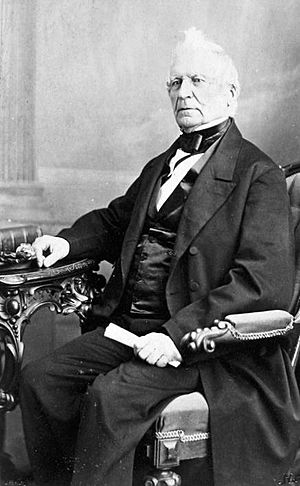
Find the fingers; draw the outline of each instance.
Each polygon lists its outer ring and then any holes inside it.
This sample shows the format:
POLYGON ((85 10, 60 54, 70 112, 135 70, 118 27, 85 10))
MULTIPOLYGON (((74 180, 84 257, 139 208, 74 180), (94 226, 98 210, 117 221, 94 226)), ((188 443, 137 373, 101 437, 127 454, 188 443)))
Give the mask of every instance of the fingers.
POLYGON ((50 254, 45 258, 43 263, 44 267, 49 267, 55 264, 58 260, 62 259, 60 248, 55 247, 57 246, 50 245, 50 254))
POLYGON ((68 254, 70 250, 70 246, 68 241, 62 238, 49 235, 45 235, 36 239, 32 246, 34 250, 36 255, 37 261, 39 267, 49 267, 55 263, 59 260, 65 258, 68 254), (47 251, 51 252, 45 257, 43 253, 47 251))
POLYGON ((154 348, 153 350, 148 356, 146 360, 148 363, 152 365, 156 365, 159 360, 164 356, 161 351, 161 350, 154 348))
POLYGON ((37 238, 33 244, 32 245, 36 255, 38 266, 41 267, 43 266, 44 258, 43 253, 43 249, 42 242, 38 241, 42 238, 37 238))
POLYGON ((166 367, 168 365, 168 361, 167 357, 163 355, 164 356, 162 356, 157 360, 155 364, 157 365, 155 366, 162 367, 166 367))
POLYGON ((53 265, 60 259, 56 253, 54 251, 53 253, 46 257, 43 262, 43 266, 47 268, 53 265))
POLYGON ((147 360, 150 356, 153 351, 153 347, 149 344, 146 344, 146 345, 139 347, 135 347, 135 353, 139 358, 143 360, 147 360))
POLYGON ((150 364, 155 364, 158 359, 163 355, 162 351, 158 348, 151 342, 147 341, 146 337, 142 336, 143 337, 140 337, 139 341, 135 347, 136 355, 141 359, 146 361, 150 364))
POLYGON ((160 349, 154 348, 149 345, 147 346, 146 346, 136 353, 139 357, 141 359, 145 361, 151 365, 155 365, 160 367, 164 367, 167 366, 168 362, 168 358, 164 355, 160 349))
POLYGON ((44 256, 44 252, 45 252, 50 249, 51 241, 52 237, 48 235, 43 235, 45 236, 39 237, 37 238, 32 245, 36 255, 38 266, 40 267, 44 266, 45 257, 44 256))
POLYGON ((161 333, 150 333, 150 334, 140 337, 137 342, 134 348, 135 354, 141 359, 152 365, 163 367, 167 366, 170 362, 175 361, 181 362, 182 358, 179 352, 171 338, 161 333))

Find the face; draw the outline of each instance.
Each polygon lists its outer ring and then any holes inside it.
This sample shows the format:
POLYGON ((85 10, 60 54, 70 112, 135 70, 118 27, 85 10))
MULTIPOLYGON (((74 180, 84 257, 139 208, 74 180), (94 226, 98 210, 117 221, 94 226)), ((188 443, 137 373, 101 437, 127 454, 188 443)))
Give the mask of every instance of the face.
POLYGON ((223 81, 222 65, 215 55, 199 51, 190 51, 186 50, 186 52, 180 52, 175 59, 171 67, 170 74, 169 94, 176 120, 179 126, 183 131, 190 132, 198 129, 204 124, 228 115, 228 108, 233 95, 229 84, 223 81))

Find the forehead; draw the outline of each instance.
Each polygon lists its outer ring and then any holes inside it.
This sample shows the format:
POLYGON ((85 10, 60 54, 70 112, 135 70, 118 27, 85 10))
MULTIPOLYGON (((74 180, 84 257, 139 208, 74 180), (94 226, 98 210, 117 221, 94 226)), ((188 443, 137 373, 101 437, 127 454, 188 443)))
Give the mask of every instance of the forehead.
POLYGON ((223 63, 217 54, 207 50, 183 49, 181 51, 176 53, 170 68, 170 77, 198 74, 198 75, 202 75, 208 78, 217 78, 223 76, 223 63))

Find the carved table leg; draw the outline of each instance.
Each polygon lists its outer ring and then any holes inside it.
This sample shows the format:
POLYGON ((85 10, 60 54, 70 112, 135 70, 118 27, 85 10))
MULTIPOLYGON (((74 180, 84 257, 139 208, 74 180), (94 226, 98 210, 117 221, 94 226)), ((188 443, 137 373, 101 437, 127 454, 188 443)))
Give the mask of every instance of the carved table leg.
POLYGON ((19 273, 0 274, 0 485, 1 483, 1 469, 11 472, 14 468, 9 456, 4 452, 5 430, 5 412, 11 410, 16 406, 18 399, 18 385, 24 350, 23 335, 26 327, 30 322, 32 315, 43 307, 47 307, 51 310, 61 314, 76 313, 83 324, 91 305, 91 303, 96 291, 93 286, 97 277, 91 278, 96 267, 94 261, 86 259, 81 261, 51 268, 19 273))
MULTIPOLYGON (((65 266, 61 269, 57 268, 42 270, 26 275, 1 276, 0 282, 0 410, 10 410, 15 407, 17 400, 18 381, 22 363, 24 346, 23 339, 25 328, 29 324, 33 314, 43 307, 47 307, 51 310, 64 315, 72 313, 77 314, 82 324, 90 308, 94 292, 90 285, 86 274, 64 275, 68 272, 78 272, 75 264, 65 266), (63 278, 59 275, 62 270, 64 272, 63 278)), ((81 268, 78 262, 79 270, 81 268)))

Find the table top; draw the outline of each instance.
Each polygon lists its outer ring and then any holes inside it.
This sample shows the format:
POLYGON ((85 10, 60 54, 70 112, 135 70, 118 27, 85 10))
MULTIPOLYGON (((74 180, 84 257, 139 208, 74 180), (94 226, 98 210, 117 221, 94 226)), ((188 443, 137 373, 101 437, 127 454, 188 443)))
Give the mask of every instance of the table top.
POLYGON ((98 266, 94 260, 90 259, 82 259, 69 261, 65 259, 48 268, 39 268, 37 265, 36 260, 30 261, 24 265, 13 264, 4 268, 0 268, 0 287, 17 287, 21 285, 31 285, 37 283, 52 281, 74 275, 84 272, 98 269, 98 266))

